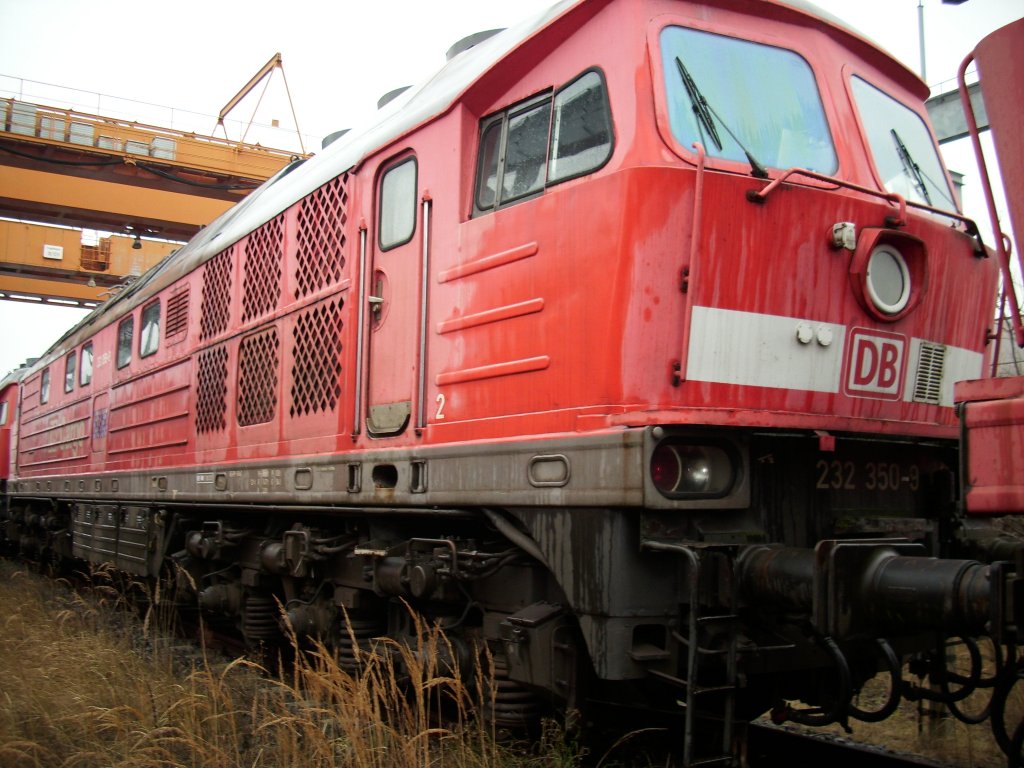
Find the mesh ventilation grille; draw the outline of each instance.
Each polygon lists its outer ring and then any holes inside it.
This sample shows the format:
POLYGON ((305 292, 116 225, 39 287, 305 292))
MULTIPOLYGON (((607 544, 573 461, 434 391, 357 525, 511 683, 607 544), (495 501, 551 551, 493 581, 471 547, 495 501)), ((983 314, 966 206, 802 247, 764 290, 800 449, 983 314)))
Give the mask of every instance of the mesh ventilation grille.
POLYGON ((918 402, 936 404, 940 404, 946 347, 942 345, 925 342, 921 342, 918 358, 917 372, 914 390, 913 401, 918 402))
POLYGON ((243 275, 243 287, 242 322, 244 323, 267 314, 276 308, 281 292, 281 265, 283 249, 284 217, 279 216, 265 224, 251 234, 245 244, 245 255, 243 275))
POLYGON ((270 422, 274 418, 277 395, 279 360, 279 343, 277 330, 273 328, 267 331, 247 337, 240 342, 238 366, 238 423, 243 426, 270 422))
POLYGON ((197 402, 196 411, 196 428, 198 433, 205 433, 223 430, 226 425, 225 417, 226 409, 227 377, 227 349, 222 346, 199 353, 198 361, 197 402))
POLYGON ((344 230, 347 220, 346 208, 348 197, 346 186, 348 175, 344 174, 302 199, 298 214, 295 299, 312 294, 340 280, 344 268, 347 242, 344 230))
POLYGON ((231 266, 234 247, 222 252, 206 263, 204 268, 201 307, 200 334, 201 340, 205 340, 224 332, 227 328, 230 314, 231 280, 231 266))
POLYGON ((342 314, 343 302, 339 299, 318 306, 299 315, 294 330, 294 342, 290 416, 294 418, 311 414, 322 413, 335 410, 341 394, 342 314))

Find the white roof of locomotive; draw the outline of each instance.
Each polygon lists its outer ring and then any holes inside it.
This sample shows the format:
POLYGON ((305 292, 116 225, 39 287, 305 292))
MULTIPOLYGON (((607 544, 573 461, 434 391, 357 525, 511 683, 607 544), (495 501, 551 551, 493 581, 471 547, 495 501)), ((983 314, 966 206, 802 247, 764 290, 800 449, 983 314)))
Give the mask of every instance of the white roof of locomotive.
MULTIPOLYGON (((173 283, 330 180, 355 167, 368 156, 425 122, 442 114, 482 75, 508 54, 571 8, 587 0, 562 0, 549 8, 479 43, 451 59, 432 77, 424 83, 407 89, 375 114, 369 124, 349 131, 294 170, 284 169, 204 228, 189 242, 113 299, 100 306, 53 346, 37 365, 44 365, 67 349, 88 337, 97 321, 113 322, 146 297, 173 283)), ((866 40, 859 32, 805 0, 765 0, 771 4, 788 6, 866 40)))
POLYGON ((316 155, 303 162, 301 168, 285 168, 204 228, 185 245, 115 297, 99 307, 55 344, 39 363, 44 364, 81 340, 78 330, 92 327, 101 317, 104 323, 112 322, 138 304, 131 299, 144 292, 147 297, 173 283, 327 182, 358 165, 365 157, 449 108, 463 91, 504 56, 571 7, 586 0, 563 0, 551 7, 487 39, 453 58, 425 83, 407 89, 375 113, 369 124, 350 130, 316 155))
POLYGON ((428 120, 441 114, 456 101, 457 97, 481 75, 513 49, 580 0, 563 0, 545 11, 491 37, 456 56, 426 82, 407 89, 378 111, 368 125, 350 130, 303 164, 301 168, 276 181, 272 179, 199 233, 187 246, 202 261, 236 241, 324 184, 356 166, 369 155, 428 120))

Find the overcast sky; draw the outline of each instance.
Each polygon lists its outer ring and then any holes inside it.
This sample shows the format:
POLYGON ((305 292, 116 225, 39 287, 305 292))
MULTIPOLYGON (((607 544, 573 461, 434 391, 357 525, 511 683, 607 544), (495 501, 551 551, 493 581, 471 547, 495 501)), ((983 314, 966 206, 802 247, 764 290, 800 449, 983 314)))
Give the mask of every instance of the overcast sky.
MULTIPOLYGON (((211 133, 219 110, 275 52, 282 53, 285 74, 307 150, 317 150, 322 135, 357 124, 374 111, 377 98, 393 88, 422 81, 443 65, 445 51, 458 39, 476 31, 507 26, 552 3, 548 0, 439 0, 360 0, 293 0, 289 2, 194 0, 155 3, 129 0, 0 0, 0 96, 46 94, 62 101, 38 101, 95 112, 98 106, 146 122, 211 133), (142 102, 173 107, 156 113, 142 102), (40 82, 83 92, 52 91, 40 82)), ((985 34, 1024 15, 1024 0, 969 0, 958 6, 924 0, 928 83, 934 85, 954 79, 961 60, 985 34)), ((919 70, 918 0, 820 0, 817 5, 850 23, 914 70, 919 70)), ((0 377, 29 355, 37 356, 84 314, 80 311, 0 301, 0 377)), ((276 119, 285 127, 293 127, 281 74, 273 75, 257 117, 261 122, 276 119)), ((969 146, 945 150, 948 166, 966 174, 968 187, 965 202, 968 214, 984 219, 979 197, 969 190, 977 175, 969 146)), ((250 118, 252 99, 231 114, 244 122, 250 118)), ((240 138, 241 125, 229 123, 230 138, 240 138)), ((264 132, 255 137, 272 144, 264 132)))

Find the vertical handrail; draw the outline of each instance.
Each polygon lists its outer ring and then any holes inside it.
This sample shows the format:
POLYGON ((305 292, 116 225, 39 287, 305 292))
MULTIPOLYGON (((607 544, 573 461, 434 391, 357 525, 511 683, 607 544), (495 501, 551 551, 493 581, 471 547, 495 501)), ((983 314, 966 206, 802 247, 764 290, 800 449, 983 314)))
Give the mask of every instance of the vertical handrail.
POLYGON ((685 274, 680 277, 684 280, 686 295, 684 302, 685 311, 683 333, 680 349, 679 368, 675 375, 674 382, 677 387, 685 378, 689 343, 692 325, 692 289, 695 279, 701 229, 706 153, 704 146, 699 142, 694 142, 692 146, 697 151, 697 167, 694 191, 694 197, 689 256, 685 274))
MULTIPOLYGON (((1012 280, 1010 258, 1005 243, 1005 237, 1002 233, 991 182, 980 141, 980 135, 966 82, 966 70, 975 58, 973 50, 962 62, 958 71, 958 86, 962 105, 968 130, 975 153, 988 211, 994 232, 995 247, 1005 287, 1005 293, 1010 302, 1011 318, 1015 341, 1018 345, 1024 347, 1024 323, 1022 323, 1020 306, 1012 280)), ((1024 270, 1024 259, 1020 265, 1024 270)))
MULTIPOLYGON (((736 619, 731 617, 730 633, 726 658, 726 683, 734 688, 728 692, 724 710, 724 719, 722 739, 722 754, 730 754, 733 746, 734 732, 734 720, 736 712, 735 690, 738 674, 738 648, 736 619)), ((736 618, 739 603, 739 585, 735 570, 735 558, 730 556, 728 574, 730 583, 729 588, 729 615, 736 618)))
POLYGON ((700 555, 689 547, 681 546, 678 550, 686 559, 690 568, 689 579, 689 588, 690 610, 688 633, 686 701, 683 765, 688 765, 692 762, 693 752, 693 731, 695 724, 696 694, 698 685, 697 678, 697 670, 699 662, 699 629, 698 622, 700 574, 700 555))
POLYGON ((366 300, 367 227, 361 226, 359 230, 359 272, 357 298, 357 339, 354 404, 352 435, 354 440, 361 432, 363 388, 363 374, 365 350, 366 300))
POLYGON ((1007 298, 1006 291, 1006 286, 1004 285, 1000 298, 997 323, 994 338, 995 345, 992 358, 990 370, 990 378, 996 378, 998 371, 998 367, 1001 350, 1002 339, 1005 316, 1005 307, 1007 298))
POLYGON ((417 408, 416 428, 419 433, 426 427, 425 403, 426 387, 426 362, 429 274, 431 206, 433 202, 429 196, 424 196, 422 200, 422 242, 419 331, 419 345, 417 369, 417 408))

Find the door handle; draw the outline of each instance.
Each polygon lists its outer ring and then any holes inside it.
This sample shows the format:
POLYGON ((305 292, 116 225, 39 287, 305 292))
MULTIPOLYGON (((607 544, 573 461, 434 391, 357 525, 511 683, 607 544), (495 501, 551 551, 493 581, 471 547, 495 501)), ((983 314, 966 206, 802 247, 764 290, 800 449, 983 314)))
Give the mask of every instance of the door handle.
POLYGON ((381 316, 384 302, 385 284, 382 274, 378 271, 376 282, 376 293, 379 295, 368 295, 367 300, 371 307, 371 311, 379 322, 381 316))

